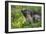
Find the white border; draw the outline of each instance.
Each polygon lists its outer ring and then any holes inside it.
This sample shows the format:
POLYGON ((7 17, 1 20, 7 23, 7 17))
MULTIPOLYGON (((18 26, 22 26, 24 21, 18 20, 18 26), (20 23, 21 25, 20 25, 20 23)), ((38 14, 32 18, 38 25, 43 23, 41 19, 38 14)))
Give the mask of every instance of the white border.
POLYGON ((20 31, 28 31, 31 30, 29 31, 36 30, 43 30, 44 28, 44 6, 41 4, 32 4, 20 3, 9 3, 8 8, 9 13, 8 16, 8 21, 9 19, 8 24, 8 30, 9 32, 20 31), (36 28, 25 28, 15 29, 11 29, 11 5, 19 5, 30 6, 41 6, 42 8, 41 12, 42 16, 42 20, 41 18, 42 22, 42 27, 36 28))

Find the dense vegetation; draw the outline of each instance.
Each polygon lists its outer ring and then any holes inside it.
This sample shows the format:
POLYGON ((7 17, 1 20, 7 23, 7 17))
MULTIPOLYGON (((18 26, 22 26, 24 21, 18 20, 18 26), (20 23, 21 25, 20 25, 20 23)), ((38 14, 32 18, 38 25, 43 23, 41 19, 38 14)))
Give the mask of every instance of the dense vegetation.
MULTIPOLYGON (((11 5, 11 28, 24 28, 29 27, 27 28, 32 28, 32 24, 25 23, 27 22, 24 16, 21 11, 22 10, 31 10, 40 14, 41 14, 41 7, 39 6, 21 6, 17 5, 15 6, 16 5, 11 5)), ((41 21, 37 22, 36 20, 36 23, 33 24, 35 24, 34 27, 40 27, 41 25, 41 21)))

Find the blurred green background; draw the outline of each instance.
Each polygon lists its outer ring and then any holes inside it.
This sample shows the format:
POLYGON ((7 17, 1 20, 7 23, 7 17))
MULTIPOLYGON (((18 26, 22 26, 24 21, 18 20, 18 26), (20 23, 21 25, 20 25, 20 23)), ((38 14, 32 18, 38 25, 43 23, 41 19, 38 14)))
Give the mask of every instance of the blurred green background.
MULTIPOLYGON (((28 24, 27 25, 26 20, 24 16, 21 11, 22 10, 33 10, 31 11, 36 12, 40 14, 41 14, 41 6, 27 6, 15 5, 11 5, 11 28, 33 28, 32 25, 32 24, 28 24)), ((41 27, 41 21, 37 22, 36 20, 36 23, 33 23, 35 24, 34 27, 41 27)))

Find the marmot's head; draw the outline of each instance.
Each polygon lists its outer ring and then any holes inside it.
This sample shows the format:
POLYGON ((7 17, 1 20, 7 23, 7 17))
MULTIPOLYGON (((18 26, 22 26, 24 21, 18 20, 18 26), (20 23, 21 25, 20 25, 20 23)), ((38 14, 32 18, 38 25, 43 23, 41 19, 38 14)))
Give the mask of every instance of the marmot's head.
POLYGON ((33 15, 33 11, 29 10, 22 10, 23 15, 26 17, 28 15, 32 16, 33 15))

